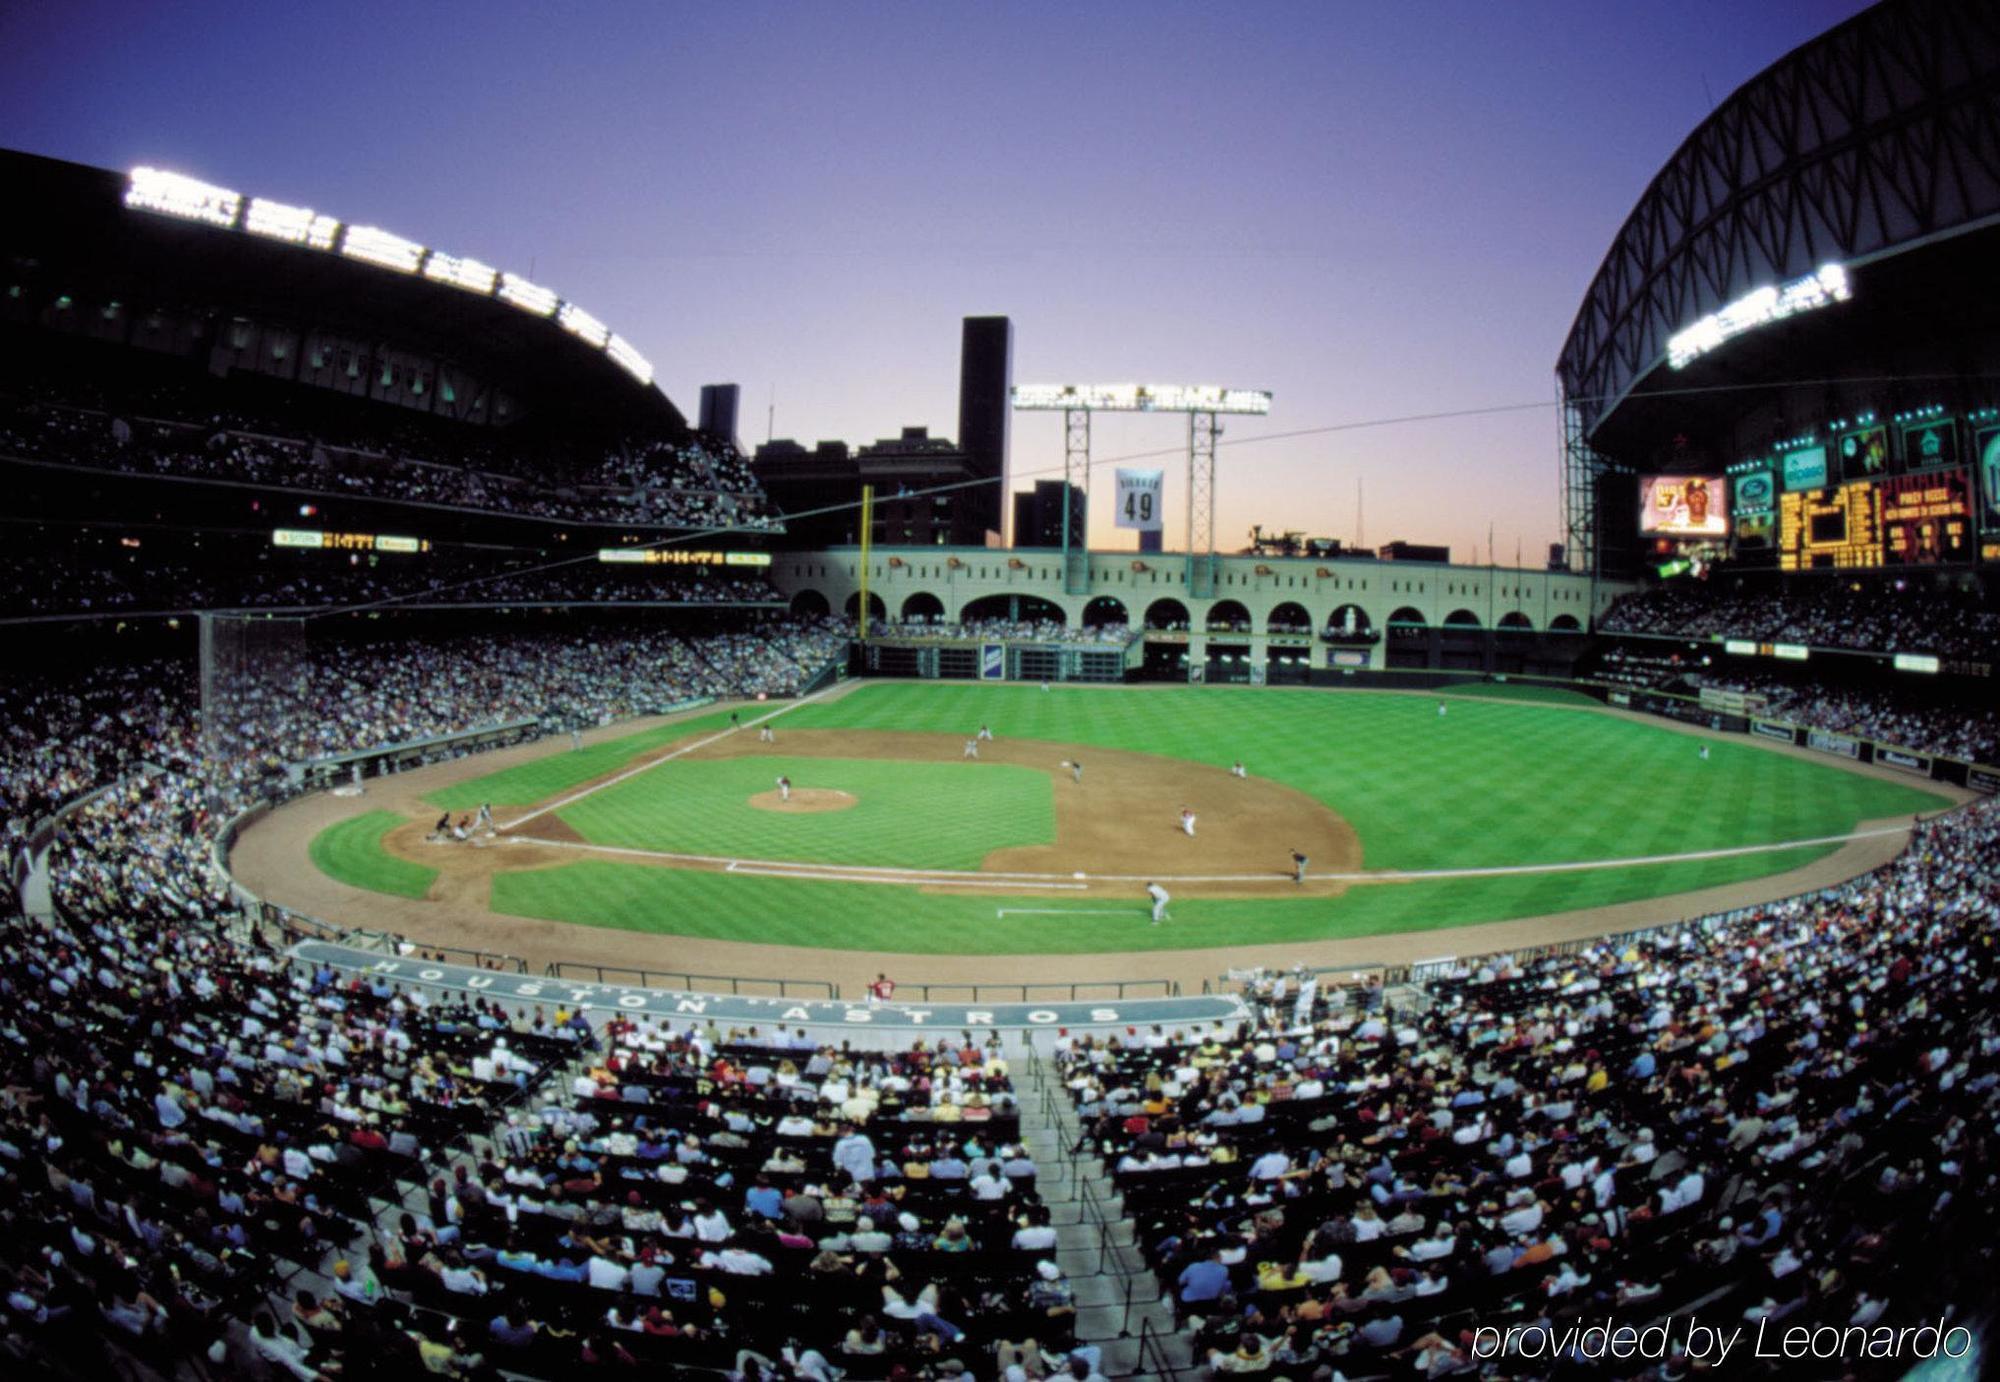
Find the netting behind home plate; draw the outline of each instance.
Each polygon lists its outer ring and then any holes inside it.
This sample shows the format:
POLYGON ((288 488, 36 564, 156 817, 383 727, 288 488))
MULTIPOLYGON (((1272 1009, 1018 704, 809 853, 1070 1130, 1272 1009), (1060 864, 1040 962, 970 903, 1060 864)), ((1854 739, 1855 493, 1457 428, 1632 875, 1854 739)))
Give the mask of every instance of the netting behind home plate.
POLYGON ((270 734, 253 734, 254 726, 280 723, 310 712, 307 679, 311 673, 305 654, 305 621, 254 614, 213 613, 200 615, 200 723, 204 753, 212 758, 234 757, 245 743, 270 740, 270 734))

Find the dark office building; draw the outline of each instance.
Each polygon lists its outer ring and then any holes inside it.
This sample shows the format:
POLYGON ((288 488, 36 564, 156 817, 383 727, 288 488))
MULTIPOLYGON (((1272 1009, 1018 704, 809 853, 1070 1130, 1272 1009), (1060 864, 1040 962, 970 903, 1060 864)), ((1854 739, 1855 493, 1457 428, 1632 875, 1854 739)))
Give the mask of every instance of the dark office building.
POLYGON ((740 388, 737 384, 713 384, 702 386, 699 401, 698 426, 700 431, 737 443, 740 388))
POLYGON ((1039 480, 1032 491, 1012 495, 1013 511, 1012 545, 1017 548, 1061 548, 1063 544, 1063 508, 1065 491, 1070 505, 1071 543, 1076 547, 1086 546, 1086 496, 1081 490, 1057 480, 1039 480))
POLYGON ((757 447, 751 466, 754 475, 775 506, 786 518, 788 545, 804 548, 854 544, 859 539, 860 470, 845 441, 821 441, 811 450, 790 439, 777 439, 757 447))
POLYGON ((927 427, 905 427, 899 437, 881 440, 860 449, 855 456, 859 483, 874 486, 873 541, 883 545, 985 546, 989 526, 983 501, 993 488, 979 482, 969 457, 948 439, 930 437, 927 427))
POLYGON ((994 484, 967 489, 965 505, 955 524, 962 530, 982 528, 997 534, 1002 530, 1004 497, 1008 494, 1007 476, 1009 438, 1012 334, 1010 319, 1004 316, 966 317, 963 322, 957 442, 973 476, 993 478, 994 484))
POLYGON ((1447 564, 1450 559, 1450 549, 1446 546, 1412 543, 1398 539, 1383 546, 1377 550, 1378 559, 1385 561, 1408 561, 1447 564))

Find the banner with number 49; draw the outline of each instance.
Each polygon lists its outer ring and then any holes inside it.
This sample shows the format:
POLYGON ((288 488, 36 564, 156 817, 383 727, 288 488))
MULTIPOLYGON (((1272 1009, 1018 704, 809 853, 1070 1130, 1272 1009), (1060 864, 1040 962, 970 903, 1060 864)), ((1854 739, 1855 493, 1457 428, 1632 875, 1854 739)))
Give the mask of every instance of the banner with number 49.
POLYGON ((1116 472, 1116 512, 1115 524, 1117 528, 1144 531, 1162 531, 1161 501, 1164 471, 1160 469, 1141 470, 1120 468, 1116 472))

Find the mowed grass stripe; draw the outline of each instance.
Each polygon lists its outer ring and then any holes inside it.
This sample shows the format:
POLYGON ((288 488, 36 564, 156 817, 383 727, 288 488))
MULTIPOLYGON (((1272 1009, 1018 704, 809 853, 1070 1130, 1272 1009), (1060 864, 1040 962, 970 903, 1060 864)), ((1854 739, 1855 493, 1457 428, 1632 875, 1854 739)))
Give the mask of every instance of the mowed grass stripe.
POLYGON ((447 811, 475 810, 481 803, 512 807, 528 807, 622 768, 641 755, 686 737, 715 732, 727 726, 727 715, 717 714, 683 720, 589 745, 580 750, 569 750, 564 736, 551 737, 548 752, 544 757, 426 794, 425 800, 447 811))
POLYGON ((424 898, 439 872, 389 854, 382 848, 381 839, 390 831, 406 823, 408 818, 379 808, 323 829, 309 844, 309 857, 320 871, 342 883, 372 891, 412 898, 424 898))
POLYGON ((755 941, 804 947, 932 954, 1097 953, 1292 943, 1431 929, 1549 914, 1723 885, 1804 866, 1832 851, 1830 846, 1583 873, 1355 886, 1340 896, 1274 903, 1266 900, 1175 899, 1168 924, 1151 927, 1145 897, 1120 895, 946 896, 878 886, 813 882, 591 861, 542 870, 502 873, 493 880, 492 907, 500 913, 655 934, 755 941), (1007 906, 1058 912, 1054 915, 996 917, 1007 906), (1129 916, 1088 915, 1106 907, 1129 907, 1129 916))
POLYGON ((1048 774, 1016 765, 962 761, 936 763, 760 756, 753 758, 675 761, 592 794, 556 813, 590 843, 718 856, 907 868, 976 869, 988 852, 1000 848, 1054 843, 1054 809, 1048 774), (816 813, 784 813, 750 806, 750 797, 771 791, 782 773, 798 787, 844 791, 857 800, 852 808, 816 813))

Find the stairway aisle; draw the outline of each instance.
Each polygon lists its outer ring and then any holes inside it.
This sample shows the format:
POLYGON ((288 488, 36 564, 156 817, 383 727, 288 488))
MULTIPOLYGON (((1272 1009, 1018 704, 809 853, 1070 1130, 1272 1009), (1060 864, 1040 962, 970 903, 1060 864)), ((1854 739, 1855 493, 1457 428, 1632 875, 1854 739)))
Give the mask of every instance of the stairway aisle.
POLYGON ((1143 1321, 1161 1346, 1170 1369, 1192 1367, 1191 1349, 1176 1329, 1171 1306, 1133 1239, 1133 1228, 1098 1156, 1091 1150, 1075 1151, 1082 1132, 1073 1103, 1052 1060, 1033 1054, 1017 1067, 1022 1141, 1038 1168, 1038 1187, 1058 1232, 1057 1261, 1075 1288, 1077 1339, 1103 1349, 1100 1371, 1109 1378, 1159 1376, 1151 1366, 1141 1369, 1140 1336, 1143 1321))

